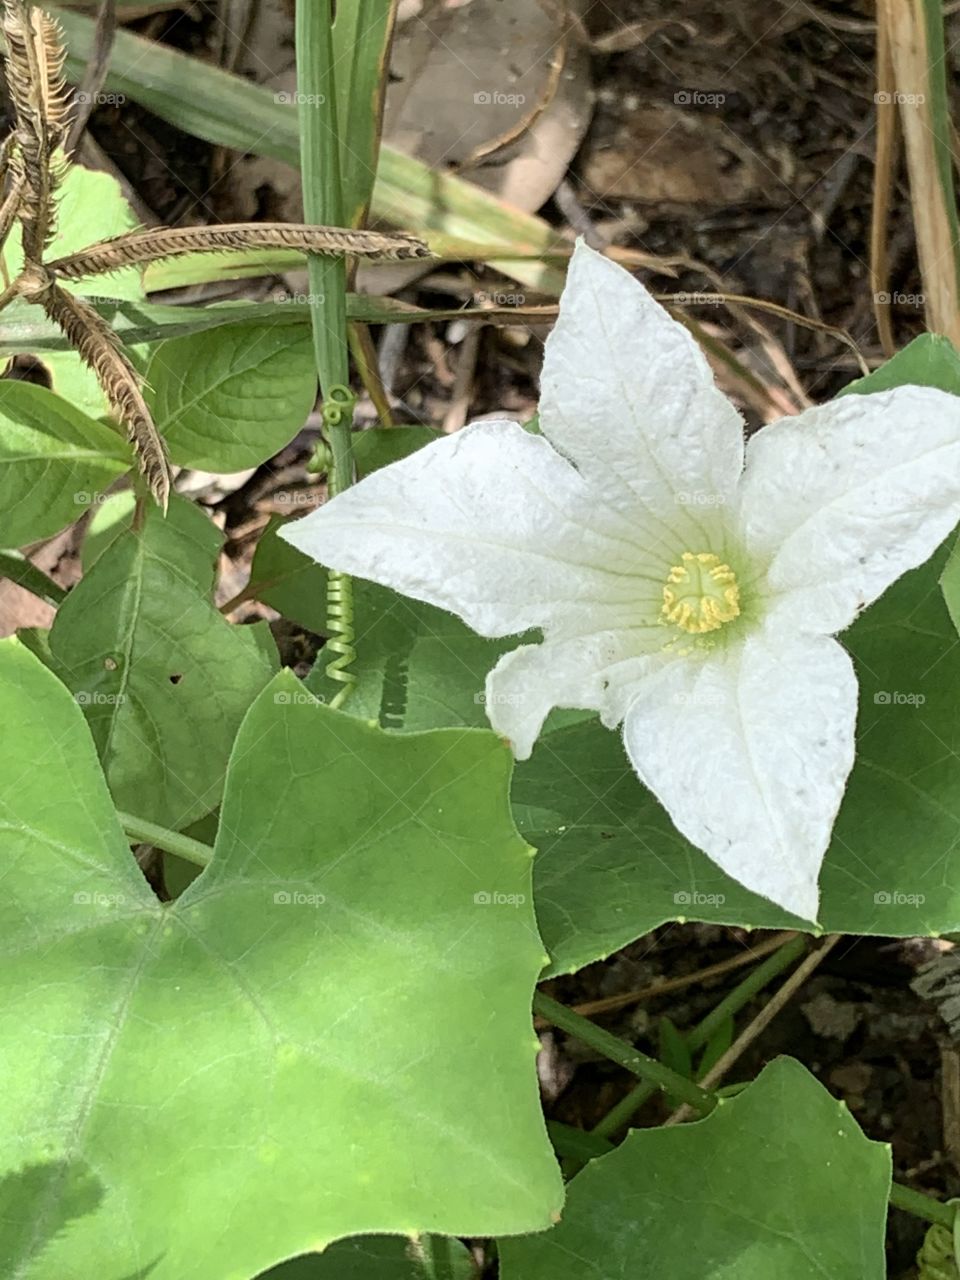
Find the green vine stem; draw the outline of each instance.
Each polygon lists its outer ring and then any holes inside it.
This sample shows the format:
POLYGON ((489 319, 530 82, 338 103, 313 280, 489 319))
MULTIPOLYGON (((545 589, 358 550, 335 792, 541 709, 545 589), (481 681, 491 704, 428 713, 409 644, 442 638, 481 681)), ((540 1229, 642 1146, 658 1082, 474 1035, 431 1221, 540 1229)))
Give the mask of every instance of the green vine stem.
POLYGON ((214 852, 212 847, 183 834, 170 830, 152 822, 118 810, 117 815, 124 832, 132 842, 151 844, 157 848, 182 858, 202 868, 210 864, 214 852))
POLYGON ((657 1088, 668 1092, 705 1115, 712 1111, 717 1102, 715 1096, 700 1088, 697 1084, 640 1051, 544 994, 538 992, 533 999, 534 1012, 553 1025, 571 1034, 594 1050, 657 1088))
MULTIPOLYGON (((296 7, 297 96, 300 128, 301 176, 306 221, 325 226, 343 226, 343 201, 332 33, 332 0, 298 0, 296 7)), ((346 304, 346 264, 342 257, 307 255, 309 298, 314 348, 323 406, 323 422, 332 457, 328 472, 328 491, 332 497, 353 483, 352 426, 355 397, 349 387, 349 357, 346 304)), ((327 589, 328 646, 336 655, 326 666, 326 675, 342 687, 329 703, 334 708, 342 706, 357 680, 349 666, 355 661, 352 586, 349 576, 331 570, 327 589)))
MULTIPOLYGON (((718 1027, 728 1018, 735 1016, 754 996, 802 955, 807 943, 803 936, 797 936, 786 943, 755 968, 685 1036, 687 1046, 692 1052, 704 1046, 718 1027)), ((656 1091, 656 1086, 643 1082, 629 1092, 590 1132, 598 1137, 609 1139, 620 1130, 656 1091)))

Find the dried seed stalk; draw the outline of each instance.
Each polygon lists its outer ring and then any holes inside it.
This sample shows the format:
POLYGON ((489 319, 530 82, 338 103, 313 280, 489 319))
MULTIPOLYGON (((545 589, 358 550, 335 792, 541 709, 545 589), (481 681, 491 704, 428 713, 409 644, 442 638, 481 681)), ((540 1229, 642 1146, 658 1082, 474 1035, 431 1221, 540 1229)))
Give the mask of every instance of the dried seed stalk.
POLYGON ((68 98, 63 72, 65 54, 60 26, 41 10, 29 7, 23 0, 4 0, 3 29, 6 42, 6 80, 16 117, 10 160, 13 181, 23 186, 18 215, 22 225, 25 261, 39 262, 55 231, 55 195, 64 167, 54 154, 65 138, 68 121, 68 98))
POLYGON ((170 469, 165 447, 141 393, 139 375, 120 348, 119 340, 99 314, 86 302, 62 289, 46 272, 44 267, 23 273, 21 280, 28 280, 24 295, 40 305, 51 320, 58 325, 84 362, 94 371, 112 409, 123 426, 137 456, 139 467, 151 492, 163 509, 167 507, 171 484, 170 469))
POLYGON ((325 254, 346 254, 368 258, 393 260, 431 257, 428 246, 416 237, 401 233, 381 233, 376 231, 320 227, 300 224, 228 224, 200 227, 144 229, 118 236, 64 258, 46 264, 49 270, 61 279, 73 280, 118 270, 127 266, 152 262, 196 252, 218 252, 247 249, 286 249, 325 254))

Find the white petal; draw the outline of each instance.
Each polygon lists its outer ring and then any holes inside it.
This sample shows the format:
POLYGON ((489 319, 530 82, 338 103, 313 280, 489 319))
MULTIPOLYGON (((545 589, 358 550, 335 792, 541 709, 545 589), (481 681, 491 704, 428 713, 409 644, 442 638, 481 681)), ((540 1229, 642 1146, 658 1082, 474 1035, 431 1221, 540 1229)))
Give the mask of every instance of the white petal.
POLYGON ((544 440, 509 422, 482 422, 426 447, 400 461, 376 471, 301 520, 286 525, 280 535, 310 557, 327 566, 386 585, 402 593, 456 613, 481 635, 491 637, 515 634, 534 626, 576 634, 627 625, 658 615, 669 558, 652 559, 643 542, 644 528, 605 508, 573 468, 544 440))
POLYGON ((706 657, 673 663, 645 680, 625 719, 625 745, 638 775, 662 802, 678 830, 737 881, 805 919, 815 920, 818 906, 818 875, 854 756, 857 684, 850 658, 834 639, 816 636, 796 636, 772 645, 768 633, 758 630, 742 643, 706 657))
POLYGON ((488 675, 485 695, 487 716, 496 731, 509 739, 516 758, 527 759, 549 712, 558 707, 598 711, 607 727, 613 728, 622 720, 638 681, 669 658, 663 654, 664 628, 654 626, 617 632, 613 631, 542 644, 522 646, 503 656, 488 675))
POLYGON ((926 561, 960 519, 960 398, 930 387, 906 386, 870 395, 851 395, 761 429, 750 441, 741 493, 740 517, 747 551, 770 567, 762 590, 770 599, 774 617, 800 629, 830 634, 845 628, 901 574, 926 561))
POLYGON ((740 415, 715 385, 709 365, 690 333, 670 316, 626 270, 579 242, 572 259, 556 325, 546 344, 541 383, 540 419, 543 432, 595 485, 604 487, 624 509, 638 498, 647 510, 674 524, 678 505, 688 524, 708 523, 713 509, 730 503, 743 463, 743 433, 740 415))

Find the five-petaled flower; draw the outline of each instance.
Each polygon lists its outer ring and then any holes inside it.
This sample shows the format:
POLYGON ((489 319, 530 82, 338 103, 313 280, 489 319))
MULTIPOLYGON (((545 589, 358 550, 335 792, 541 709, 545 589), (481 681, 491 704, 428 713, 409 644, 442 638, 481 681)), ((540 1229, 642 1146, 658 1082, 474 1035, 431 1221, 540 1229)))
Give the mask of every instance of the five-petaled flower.
POLYGON ((960 519, 960 398, 918 385, 847 397, 766 426, 745 443, 740 415, 715 386, 708 364, 692 338, 627 272, 581 244, 574 255, 557 323, 545 347, 539 437, 508 421, 482 421, 367 477, 283 533, 292 544, 323 564, 377 582, 455 613, 483 637, 503 637, 540 627, 544 642, 514 648, 488 675, 486 705, 491 723, 526 758, 552 707, 593 709, 611 729, 622 722, 626 751, 638 776, 662 802, 678 830, 739 882, 808 920, 817 918, 818 874, 853 761, 858 687, 850 657, 834 637, 901 574, 926 560, 960 519))

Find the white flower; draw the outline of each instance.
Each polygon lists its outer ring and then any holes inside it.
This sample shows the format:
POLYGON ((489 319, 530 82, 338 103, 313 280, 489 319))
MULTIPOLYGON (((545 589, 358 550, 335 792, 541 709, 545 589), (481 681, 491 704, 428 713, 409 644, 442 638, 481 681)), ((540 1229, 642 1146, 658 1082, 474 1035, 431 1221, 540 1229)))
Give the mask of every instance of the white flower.
POLYGON ((544 643, 517 647, 488 675, 486 705, 490 721, 525 759, 552 707, 595 709, 609 728, 623 722, 625 746, 637 775, 661 800, 678 830, 739 882, 808 920, 817 918, 817 876, 854 757, 857 684, 850 657, 833 637, 902 574, 926 560, 960 519, 960 398, 919 386, 842 399, 763 428, 744 446, 741 418, 718 389, 696 343, 626 271, 579 244, 543 365, 539 437, 508 421, 480 422, 377 472, 283 532, 292 544, 323 564, 388 586, 453 612, 484 637, 502 637, 541 627, 544 643))

